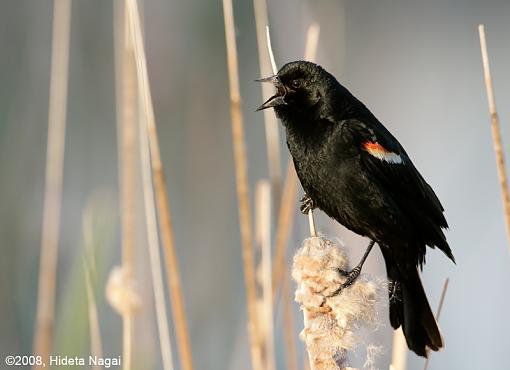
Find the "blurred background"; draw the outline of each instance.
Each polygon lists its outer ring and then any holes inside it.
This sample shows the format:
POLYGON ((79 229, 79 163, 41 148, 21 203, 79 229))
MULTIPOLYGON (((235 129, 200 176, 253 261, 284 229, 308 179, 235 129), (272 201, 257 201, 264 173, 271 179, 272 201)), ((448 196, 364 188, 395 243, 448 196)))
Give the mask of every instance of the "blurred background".
MULTIPOLYGON (((505 151, 510 154, 510 46, 510 2, 503 0, 368 1, 284 0, 268 2, 269 21, 277 65, 302 58, 307 27, 317 21, 321 27, 317 62, 335 75, 397 136, 442 201, 450 227, 447 235, 457 260, 456 267, 439 252, 429 250, 423 278, 432 308, 437 307, 444 278, 451 277, 440 323, 446 342, 445 351, 432 355, 429 369, 507 369, 510 344, 509 303, 510 263, 484 87, 477 24, 485 24, 505 151)), ((165 168, 195 368, 215 370, 250 368, 243 276, 230 123, 229 98, 222 2, 148 0, 141 2, 148 67, 163 162, 165 168)), ((66 140, 56 308, 55 354, 89 355, 88 320, 83 264, 86 243, 92 243, 97 257, 96 295, 105 355, 121 355, 122 321, 105 300, 104 289, 109 270, 120 263, 120 231, 115 96, 113 1, 75 1, 72 6, 66 140), (93 241, 84 239, 84 218, 93 229, 93 241)), ((48 111, 53 1, 3 1, 0 16, 0 234, 0 355, 31 353, 36 305, 43 202, 48 111)), ((268 176, 263 115, 254 111, 262 100, 260 85, 252 81, 260 76, 252 1, 234 1, 241 90, 251 190, 257 181, 268 176)), ((161 364, 149 274, 142 202, 137 213, 136 272, 144 305, 135 327, 135 369, 161 369, 161 364)), ((317 228, 330 237, 339 237, 349 245, 353 262, 359 259, 367 242, 317 212, 317 228)), ((383 325, 368 341, 385 346, 376 366, 387 370, 391 359, 392 331, 387 322, 387 307, 380 307, 383 325)), ((289 258, 309 233, 306 217, 297 216, 289 245, 289 258)), ((280 301, 275 314, 277 369, 285 368, 280 301)), ((379 250, 371 254, 364 271, 380 277, 385 273, 379 250)), ((297 336, 303 325, 297 305, 293 304, 300 369, 303 362, 303 345, 297 336)), ((422 368, 423 360, 410 353, 408 369, 422 368)), ((283 165, 288 156, 280 126, 283 165)), ((363 352, 353 362, 363 364, 363 352)))

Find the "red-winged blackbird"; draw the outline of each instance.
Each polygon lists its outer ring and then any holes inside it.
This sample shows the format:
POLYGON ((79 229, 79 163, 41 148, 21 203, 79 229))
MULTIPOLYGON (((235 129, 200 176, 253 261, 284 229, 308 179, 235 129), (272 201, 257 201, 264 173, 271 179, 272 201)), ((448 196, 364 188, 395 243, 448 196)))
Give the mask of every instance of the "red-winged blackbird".
POLYGON ((372 240, 363 258, 358 266, 347 274, 347 283, 339 289, 338 293, 356 279, 359 274, 363 263, 375 242, 379 245, 386 263, 387 274, 390 282, 390 321, 393 328, 402 327, 409 348, 417 354, 427 357, 427 347, 435 351, 443 347, 443 341, 425 294, 417 268, 422 266, 425 260, 426 246, 439 248, 454 262, 453 256, 442 229, 448 227, 439 199, 417 170, 401 145, 396 139, 368 109, 330 74, 318 65, 303 61, 287 63, 276 75, 258 81, 273 83, 277 90, 276 94, 263 104, 258 110, 274 107, 277 116, 285 126, 288 149, 292 155, 296 171, 306 194, 303 200, 302 212, 317 207, 349 229, 372 240))

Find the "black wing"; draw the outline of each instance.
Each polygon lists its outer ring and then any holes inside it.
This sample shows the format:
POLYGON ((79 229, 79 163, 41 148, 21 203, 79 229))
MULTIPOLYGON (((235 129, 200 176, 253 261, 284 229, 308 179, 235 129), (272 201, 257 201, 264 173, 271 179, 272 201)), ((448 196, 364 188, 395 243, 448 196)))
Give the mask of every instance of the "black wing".
POLYGON ((450 258, 454 260, 451 250, 441 229, 449 227, 443 213, 444 209, 435 193, 418 171, 401 145, 385 127, 374 118, 367 124, 359 120, 348 120, 343 125, 351 132, 356 144, 361 151, 361 161, 367 170, 384 188, 385 192, 389 193, 405 214, 412 219, 422 233, 423 241, 431 247, 437 246, 450 258))

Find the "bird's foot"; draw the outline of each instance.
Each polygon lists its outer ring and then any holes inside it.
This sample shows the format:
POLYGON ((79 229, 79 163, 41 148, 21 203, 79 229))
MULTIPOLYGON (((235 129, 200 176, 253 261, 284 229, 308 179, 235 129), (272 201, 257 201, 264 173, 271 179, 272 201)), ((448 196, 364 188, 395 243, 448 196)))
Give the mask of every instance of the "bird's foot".
POLYGON ((347 279, 341 284, 339 288, 332 294, 328 297, 332 297, 338 295, 343 289, 348 287, 354 283, 359 276, 364 263, 375 243, 375 240, 370 240, 369 244, 361 260, 355 268, 350 271, 346 271, 341 269, 336 270, 347 279))
POLYGON ((402 293, 400 283, 397 281, 389 281, 388 289, 389 291, 389 297, 390 303, 392 302, 401 301, 402 299, 402 293))
POLYGON ((338 269, 339 274, 347 278, 346 279, 340 286, 340 287, 327 297, 333 297, 339 294, 343 289, 347 288, 353 284, 357 279, 359 276, 361 272, 361 266, 356 266, 353 270, 349 271, 338 269))
POLYGON ((302 214, 307 215, 311 209, 312 210, 316 208, 316 207, 313 200, 306 194, 304 194, 304 195, 300 201, 301 203, 300 210, 302 214))

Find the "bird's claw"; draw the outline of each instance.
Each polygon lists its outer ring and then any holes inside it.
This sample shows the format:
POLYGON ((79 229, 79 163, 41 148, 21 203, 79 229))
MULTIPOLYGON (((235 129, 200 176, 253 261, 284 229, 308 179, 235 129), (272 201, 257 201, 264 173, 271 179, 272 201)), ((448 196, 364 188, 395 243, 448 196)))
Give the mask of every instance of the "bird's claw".
POLYGON ((338 269, 338 273, 347 278, 346 279, 340 286, 340 287, 327 297, 333 297, 339 294, 343 289, 347 288, 353 284, 357 279, 359 276, 361 272, 361 268, 362 267, 358 266, 353 269, 354 270, 349 271, 341 270, 343 269, 338 269))
POLYGON ((390 302, 399 301, 402 299, 401 296, 402 295, 400 283, 397 281, 389 281, 388 290, 389 288, 389 298, 390 302))
POLYGON ((313 200, 306 194, 305 194, 300 201, 301 203, 300 210, 302 214, 307 215, 311 209, 312 210, 316 208, 316 207, 313 200))
POLYGON ((345 275, 343 276, 346 276, 346 280, 343 284, 344 289, 345 288, 351 285, 356 281, 359 276, 361 272, 361 268, 362 267, 358 266, 352 270, 345 275))

